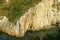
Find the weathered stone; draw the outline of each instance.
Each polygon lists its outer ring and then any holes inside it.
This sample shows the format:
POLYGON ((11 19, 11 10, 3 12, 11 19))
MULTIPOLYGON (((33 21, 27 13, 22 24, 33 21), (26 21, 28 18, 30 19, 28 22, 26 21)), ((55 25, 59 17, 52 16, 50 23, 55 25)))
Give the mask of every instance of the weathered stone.
POLYGON ((57 0, 42 0, 42 2, 38 3, 35 7, 29 8, 28 12, 24 12, 26 13, 22 15, 24 16, 21 16, 19 20, 17 22, 15 26, 14 24, 9 22, 8 18, 5 16, 0 20, 0 31, 2 31, 8 33, 8 34, 13 36, 20 37, 24 36, 25 32, 28 30, 36 31, 43 30, 50 30, 48 29, 52 28, 52 24, 56 24, 56 22, 60 21, 60 11, 57 11, 57 6, 55 7, 52 6, 53 4, 57 5, 57 1, 56 3, 57 0), (54 3, 54 1, 55 1, 55 2, 54 3))

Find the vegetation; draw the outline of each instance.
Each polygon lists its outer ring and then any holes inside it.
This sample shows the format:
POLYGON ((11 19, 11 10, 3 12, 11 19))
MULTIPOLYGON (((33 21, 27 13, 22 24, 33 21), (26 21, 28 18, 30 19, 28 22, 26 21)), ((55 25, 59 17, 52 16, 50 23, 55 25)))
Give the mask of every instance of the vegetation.
POLYGON ((7 16, 11 22, 15 23, 18 18, 22 15, 24 14, 22 13, 25 13, 29 8, 30 7, 34 6, 36 4, 42 0, 10 0, 9 4, 7 4, 6 5, 5 0, 0 0, 0 16, 3 16, 1 15, 5 16, 4 15, 7 16))

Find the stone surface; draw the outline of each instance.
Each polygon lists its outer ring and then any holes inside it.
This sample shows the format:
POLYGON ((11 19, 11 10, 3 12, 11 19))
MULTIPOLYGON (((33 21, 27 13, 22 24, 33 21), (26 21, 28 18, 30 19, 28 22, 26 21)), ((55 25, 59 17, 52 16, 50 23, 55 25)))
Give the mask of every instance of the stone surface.
POLYGON ((3 18, 2 19, 0 19, 0 31, 2 31, 8 33, 9 35, 16 36, 16 37, 21 37, 24 36, 24 35, 27 30, 32 30, 32 31, 39 31, 39 30, 49 30, 50 28, 52 28, 52 24, 56 24, 56 22, 60 21, 60 11, 57 11, 57 6, 55 6, 55 5, 57 5, 57 0, 42 0, 43 1, 37 4, 35 7, 29 8, 28 12, 25 12, 25 14, 24 14, 20 17, 20 19, 17 21, 16 25, 14 25, 13 23, 9 22, 9 19, 6 16, 3 16, 3 18), (54 5, 55 7, 52 7, 53 4, 56 4, 54 5), (54 1, 55 1, 55 2, 54 1))

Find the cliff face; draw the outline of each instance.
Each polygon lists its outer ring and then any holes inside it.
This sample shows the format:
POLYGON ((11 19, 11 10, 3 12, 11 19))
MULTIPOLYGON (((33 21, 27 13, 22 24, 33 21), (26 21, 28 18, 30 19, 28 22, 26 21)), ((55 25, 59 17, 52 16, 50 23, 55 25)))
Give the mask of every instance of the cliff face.
POLYGON ((59 12, 57 8, 58 8, 60 7, 55 5, 57 5, 57 0, 42 0, 42 2, 38 3, 35 7, 29 8, 28 12, 25 12, 25 14, 23 14, 17 22, 15 26, 13 23, 9 22, 9 20, 6 16, 0 17, 0 31, 2 31, 8 33, 8 34, 13 36, 20 37, 24 36, 25 32, 28 30, 36 31, 43 30, 50 30, 48 29, 52 28, 52 24, 57 24, 55 23, 60 22, 60 10, 59 12), (54 5, 54 6, 53 7, 53 5, 54 5))

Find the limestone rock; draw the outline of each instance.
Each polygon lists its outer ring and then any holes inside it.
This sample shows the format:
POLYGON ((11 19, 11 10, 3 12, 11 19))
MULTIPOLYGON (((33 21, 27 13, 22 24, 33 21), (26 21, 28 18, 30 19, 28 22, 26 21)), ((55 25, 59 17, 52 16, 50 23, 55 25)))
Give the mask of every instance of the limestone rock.
POLYGON ((14 23, 9 22, 8 18, 6 16, 2 16, 4 17, 0 20, 0 31, 2 31, 8 33, 8 34, 13 36, 20 37, 24 36, 25 32, 28 30, 36 31, 43 30, 50 30, 48 29, 52 28, 52 24, 56 24, 56 22, 60 21, 60 11, 57 11, 57 6, 53 7, 52 6, 53 4, 57 5, 57 1, 56 3, 57 0, 42 0, 42 2, 38 3, 35 7, 29 8, 28 12, 24 12, 26 13, 22 15, 19 20, 18 19, 16 25, 12 24, 14 23), (55 1, 55 2, 54 3, 54 1, 55 1))

